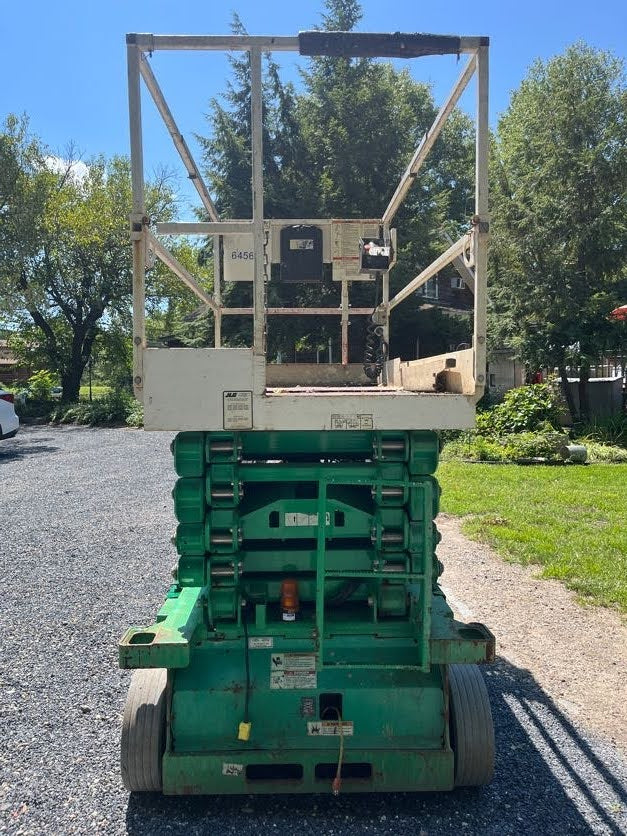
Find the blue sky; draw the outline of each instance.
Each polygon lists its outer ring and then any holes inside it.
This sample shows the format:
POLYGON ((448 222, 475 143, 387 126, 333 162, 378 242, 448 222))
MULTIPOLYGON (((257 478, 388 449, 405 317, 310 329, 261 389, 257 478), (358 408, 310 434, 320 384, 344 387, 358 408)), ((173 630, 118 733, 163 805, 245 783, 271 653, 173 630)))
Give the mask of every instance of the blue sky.
MULTIPOLYGON (((231 12, 236 9, 251 34, 293 34, 318 24, 323 0, 303 0, 299 2, 235 0, 229 3, 159 0, 143 3, 114 0, 96 3, 85 0, 31 0, 24 2, 0 0, 0 67, 3 83, 0 87, 0 115, 25 112, 30 116, 32 128, 60 155, 69 141, 74 141, 86 160, 97 153, 128 153, 128 123, 126 99, 125 32, 228 34, 231 12)), ((443 34, 489 35, 491 39, 491 122, 507 107, 510 92, 517 87, 536 57, 547 59, 579 39, 625 58, 627 54, 627 0, 527 0, 523 3, 489 0, 474 4, 464 0, 419 4, 414 0, 396 0, 394 6, 373 0, 363 0, 364 16, 359 27, 363 31, 419 31, 443 34)), ((193 132, 208 132, 205 119, 209 100, 223 90, 229 70, 223 55, 203 53, 156 53, 152 65, 180 127, 194 150, 193 132)), ((144 109, 146 169, 162 163, 175 167, 178 159, 151 102, 146 98, 144 109)), ((454 56, 407 61, 415 77, 432 83, 436 99, 443 99, 459 72, 454 56)), ((296 80, 299 58, 290 54, 281 58, 285 78, 296 80)), ((179 186, 183 194, 189 194, 182 177, 179 186)))

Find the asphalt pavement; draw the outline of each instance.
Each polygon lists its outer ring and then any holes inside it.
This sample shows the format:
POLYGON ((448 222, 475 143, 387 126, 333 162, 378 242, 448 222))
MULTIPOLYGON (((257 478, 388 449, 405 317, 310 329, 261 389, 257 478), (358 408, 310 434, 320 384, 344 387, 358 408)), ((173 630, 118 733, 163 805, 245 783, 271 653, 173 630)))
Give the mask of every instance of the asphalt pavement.
MULTIPOLYGON (((117 641, 128 625, 150 623, 163 600, 176 557, 170 541, 175 526, 170 497, 174 477, 169 446, 171 435, 123 429, 24 427, 15 439, 0 442, 0 565, 2 572, 0 619, 0 832, 14 834, 205 834, 317 834, 415 834, 421 836, 436 834, 627 834, 627 758, 611 744, 573 724, 538 685, 532 674, 501 659, 484 671, 493 706, 497 748, 496 776, 490 787, 442 794, 339 795, 205 798, 166 798, 159 795, 129 796, 120 783, 118 764, 121 718, 129 676, 117 668, 117 641)), ((463 588, 452 591, 463 601, 463 588)))

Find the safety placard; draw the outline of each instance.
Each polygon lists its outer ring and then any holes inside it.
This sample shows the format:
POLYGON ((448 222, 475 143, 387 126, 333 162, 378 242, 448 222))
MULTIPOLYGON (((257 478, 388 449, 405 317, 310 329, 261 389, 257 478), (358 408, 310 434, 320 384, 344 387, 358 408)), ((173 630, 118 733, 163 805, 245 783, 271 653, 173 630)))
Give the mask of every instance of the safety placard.
POLYGON ((270 689, 284 689, 282 690, 313 688, 317 688, 316 654, 283 653, 273 653, 270 657, 270 689))
POLYGON ((252 410, 252 391, 223 391, 223 425, 225 430, 252 429, 253 425, 252 410))
POLYGON ((342 733, 342 736, 353 736, 353 721, 338 721, 324 720, 322 721, 311 721, 307 722, 307 734, 310 736, 338 736, 342 733))
MULTIPOLYGON (((318 526, 318 514, 294 513, 285 513, 285 527, 318 526)), ((330 517, 330 511, 325 514, 326 526, 330 526, 331 522, 330 517)))
POLYGON ((248 641, 248 645, 249 649, 269 649, 273 647, 273 637, 250 637, 248 641))
POLYGON ((244 764, 222 762, 222 776, 239 776, 243 775, 244 771, 244 764))
POLYGON ((374 280, 374 274, 360 273, 360 261, 359 242, 360 238, 379 237, 379 221, 373 220, 346 220, 334 219, 332 223, 332 248, 333 280, 370 281, 374 280))
POLYGON ((373 430, 373 414, 331 414, 330 430, 373 430))

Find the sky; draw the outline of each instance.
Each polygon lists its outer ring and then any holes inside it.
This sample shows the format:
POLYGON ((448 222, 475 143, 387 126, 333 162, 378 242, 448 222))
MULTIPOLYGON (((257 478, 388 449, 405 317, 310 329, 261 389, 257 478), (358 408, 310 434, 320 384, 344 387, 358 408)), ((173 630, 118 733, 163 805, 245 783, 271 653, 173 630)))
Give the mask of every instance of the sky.
MULTIPOLYGON (((114 0, 96 3, 91 0, 30 0, 26 2, 0 0, 0 74, 0 117, 13 113, 29 115, 31 128, 60 157, 72 142, 86 161, 98 154, 125 154, 129 153, 125 34, 132 31, 159 34, 228 34, 232 11, 238 12, 250 34, 294 35, 319 24, 323 0, 278 1, 232 0, 228 3, 211 0, 153 0, 142 3, 114 0)), ((475 4, 459 0, 427 4, 412 0, 396 0, 393 6, 373 0, 361 0, 364 13, 359 31, 412 31, 462 35, 488 35, 490 39, 490 118, 493 126, 507 106, 511 92, 517 88, 535 58, 550 59, 580 38, 596 48, 608 49, 623 59, 627 58, 627 0, 529 0, 514 3, 509 0, 486 0, 475 4)), ((195 152, 194 133, 208 134, 206 116, 211 98, 221 94, 229 74, 227 59, 221 53, 157 52, 151 64, 181 131, 195 152)), ((145 166, 147 174, 161 164, 183 171, 165 128, 146 93, 143 100, 145 166)), ((396 63, 410 68, 413 77, 432 84, 436 102, 444 99, 460 72, 455 56, 440 56, 396 63)), ((306 64, 295 53, 275 54, 282 67, 282 77, 298 83, 298 67, 306 64)), ((183 174, 177 182, 183 201, 181 217, 190 218, 193 192, 183 174)), ((460 104, 469 110, 473 100, 470 90, 460 104)))

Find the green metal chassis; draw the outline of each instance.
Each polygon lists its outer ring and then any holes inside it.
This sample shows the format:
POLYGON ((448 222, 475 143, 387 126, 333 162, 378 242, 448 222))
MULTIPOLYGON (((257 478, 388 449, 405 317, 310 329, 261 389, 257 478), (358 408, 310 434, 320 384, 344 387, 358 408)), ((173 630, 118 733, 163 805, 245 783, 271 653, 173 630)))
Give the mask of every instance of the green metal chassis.
POLYGON ((177 517, 178 575, 153 626, 129 628, 119 644, 121 668, 167 668, 166 743, 162 764, 163 791, 167 794, 300 793, 328 791, 343 746, 343 791, 450 790, 454 784, 454 756, 449 739, 447 665, 493 661, 494 638, 484 625, 457 623, 437 582, 439 564, 435 557, 438 487, 432 475, 437 465, 437 436, 427 432, 370 432, 278 433, 180 433, 173 445, 178 481, 174 494, 177 517), (278 603, 280 580, 297 577, 304 601, 296 622, 282 621, 278 603), (303 662, 309 669, 294 689, 276 685, 271 673, 277 660, 290 665, 303 662), (246 701, 245 655, 249 658, 250 739, 237 739, 246 701), (349 726, 321 722, 325 699, 349 726), (359 585, 341 606, 331 607, 331 600, 348 582, 359 585))

